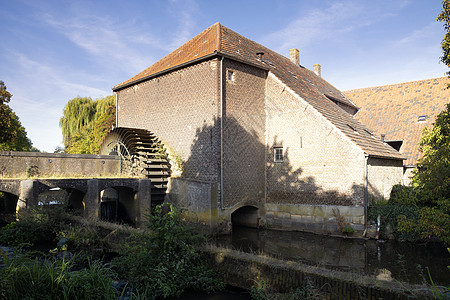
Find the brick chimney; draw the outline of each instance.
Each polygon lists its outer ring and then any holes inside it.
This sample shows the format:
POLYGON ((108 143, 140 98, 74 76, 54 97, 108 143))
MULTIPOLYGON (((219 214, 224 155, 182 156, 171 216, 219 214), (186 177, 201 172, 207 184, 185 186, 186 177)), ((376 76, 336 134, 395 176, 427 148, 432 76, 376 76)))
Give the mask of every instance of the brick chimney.
POLYGON ((314 64, 314 71, 318 77, 321 77, 321 65, 319 64, 314 64))
POLYGON ((290 52, 290 59, 294 64, 298 66, 300 65, 299 58, 299 50, 295 48, 291 49, 290 48, 289 54, 290 52))

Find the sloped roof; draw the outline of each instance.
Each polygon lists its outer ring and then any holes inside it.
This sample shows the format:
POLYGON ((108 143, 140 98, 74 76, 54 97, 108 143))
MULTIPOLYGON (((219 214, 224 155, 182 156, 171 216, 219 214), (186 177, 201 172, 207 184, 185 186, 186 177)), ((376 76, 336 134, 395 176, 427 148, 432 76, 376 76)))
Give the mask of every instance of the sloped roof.
POLYGON ((404 140, 400 151, 407 159, 405 163, 408 165, 416 165, 417 161, 421 156, 419 149, 419 144, 422 132, 425 127, 430 128, 434 122, 437 115, 444 109, 446 104, 450 102, 450 89, 446 89, 450 81, 447 77, 437 78, 396 84, 352 90, 343 93, 361 108, 355 117, 374 131, 378 135, 385 134, 386 141, 393 140, 404 140), (425 121, 419 121, 418 116, 425 116, 425 121))
POLYGON ((186 64, 217 55, 221 55, 263 68, 271 72, 292 90, 316 109, 366 153, 373 156, 384 157, 395 159, 403 159, 400 153, 391 147, 382 143, 380 139, 371 135, 370 131, 363 125, 346 112, 333 103, 330 98, 352 107, 356 107, 354 103, 349 100, 338 90, 322 78, 317 76, 314 72, 303 67, 295 65, 290 59, 232 31, 218 22, 211 26, 154 64, 135 76, 113 88, 116 91, 186 64), (255 53, 264 52, 262 59, 255 53))

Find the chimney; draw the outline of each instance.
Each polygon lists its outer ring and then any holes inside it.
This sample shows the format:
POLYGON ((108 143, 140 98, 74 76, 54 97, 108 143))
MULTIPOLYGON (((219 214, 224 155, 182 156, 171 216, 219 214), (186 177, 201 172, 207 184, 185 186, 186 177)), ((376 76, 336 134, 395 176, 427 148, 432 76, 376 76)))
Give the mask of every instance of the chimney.
POLYGON ((300 65, 299 58, 299 50, 295 48, 291 49, 290 48, 289 54, 290 52, 290 59, 294 64, 298 66, 300 65))
POLYGON ((265 52, 258 52, 255 54, 259 57, 257 58, 262 61, 264 53, 265 52))
POLYGON ((385 134, 381 134, 381 140, 384 144, 385 140, 385 134))
POLYGON ((321 77, 321 65, 319 64, 314 64, 314 71, 318 77, 321 77))

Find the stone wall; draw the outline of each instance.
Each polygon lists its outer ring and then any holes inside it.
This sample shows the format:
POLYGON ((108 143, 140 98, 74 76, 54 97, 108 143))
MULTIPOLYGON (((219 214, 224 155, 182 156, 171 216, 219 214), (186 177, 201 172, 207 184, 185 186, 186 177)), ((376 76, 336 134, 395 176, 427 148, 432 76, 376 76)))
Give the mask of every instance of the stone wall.
POLYGON ((267 149, 266 153, 267 165, 267 202, 274 203, 351 206, 362 206, 364 202, 365 162, 364 152, 352 142, 323 116, 302 99, 296 95, 271 73, 266 83, 267 139, 267 149), (283 148, 284 158, 283 162, 274 162, 274 147, 283 148))
POLYGON ((224 232, 229 233, 229 222, 227 217, 224 218, 218 208, 218 183, 203 182, 179 178, 169 178, 166 200, 177 207, 185 210, 185 215, 190 223, 195 223, 197 227, 209 233, 224 232))
POLYGON ((314 266, 310 266, 295 262, 278 259, 260 255, 255 255, 211 246, 203 250, 206 263, 220 274, 227 284, 248 290, 260 284, 264 284, 266 290, 284 293, 296 293, 310 291, 320 292, 320 299, 409 299, 410 291, 415 291, 416 295, 425 299, 432 296, 432 292, 422 286, 412 286, 406 283, 383 281, 371 277, 349 272, 334 271, 314 266))
POLYGON ((78 177, 95 177, 116 176, 120 174, 120 158, 116 156, 104 155, 59 154, 55 153, 24 152, 5 151, 0 151, 0 178, 19 178, 38 177, 42 178, 49 177, 67 177, 71 178, 78 177))
POLYGON ((284 204, 266 203, 265 207, 266 211, 266 223, 272 228, 277 229, 326 233, 338 231, 339 227, 349 225, 361 234, 364 230, 364 221, 365 215, 363 206, 348 206, 326 205, 291 204, 284 204), (339 217, 344 218, 339 222, 339 217))

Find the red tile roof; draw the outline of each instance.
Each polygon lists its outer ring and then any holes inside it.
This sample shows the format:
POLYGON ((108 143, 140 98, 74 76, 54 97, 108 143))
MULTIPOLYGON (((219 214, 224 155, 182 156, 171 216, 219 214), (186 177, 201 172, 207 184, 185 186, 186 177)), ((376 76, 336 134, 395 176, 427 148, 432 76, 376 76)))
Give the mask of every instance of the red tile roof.
POLYGON ((317 76, 314 72, 291 62, 290 59, 232 31, 218 22, 211 26, 151 66, 135 76, 124 82, 115 86, 113 90, 117 91, 121 89, 175 68, 214 55, 222 55, 267 69, 271 72, 298 95, 311 105, 323 115, 366 153, 373 156, 384 157, 395 159, 403 159, 400 153, 389 146, 382 143, 379 138, 372 136, 367 128, 331 101, 330 97, 351 107, 357 107, 338 90, 322 78, 317 76), (264 52, 262 59, 255 53, 264 52))
POLYGON ((375 87, 352 90, 343 93, 354 102, 360 109, 356 116, 359 121, 374 130, 377 135, 385 134, 385 140, 404 140, 400 152, 407 158, 406 165, 416 165, 417 161, 421 156, 419 149, 419 144, 422 132, 425 127, 430 128, 436 117, 445 107, 446 104, 450 102, 450 91, 447 87, 450 81, 447 77, 437 78, 375 87), (426 116, 426 120, 419 122, 418 116, 426 116))

